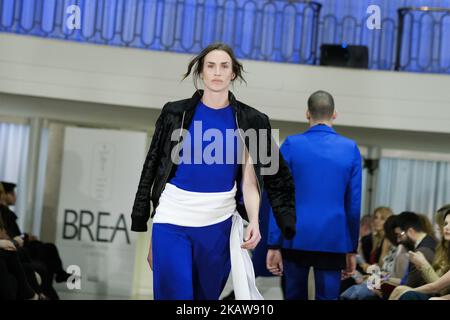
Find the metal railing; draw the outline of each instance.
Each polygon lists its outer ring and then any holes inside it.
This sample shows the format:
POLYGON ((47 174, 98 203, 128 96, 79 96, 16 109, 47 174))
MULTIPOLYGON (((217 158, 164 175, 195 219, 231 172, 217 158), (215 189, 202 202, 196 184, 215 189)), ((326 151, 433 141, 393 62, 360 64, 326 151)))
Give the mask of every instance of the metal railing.
POLYGON ((396 48, 396 57, 395 70, 400 71, 413 71, 443 73, 450 73, 450 9, 446 8, 416 7, 406 7, 398 9, 398 19, 399 23, 398 32, 398 40, 396 48))
POLYGON ((398 19, 391 17, 382 18, 380 30, 369 30, 366 25, 367 16, 339 15, 333 13, 321 15, 322 5, 316 1, 298 0, 0 0, 0 32, 7 32, 83 42, 157 50, 188 53, 197 53, 212 41, 223 41, 231 45, 239 58, 305 64, 317 64, 319 60, 320 45, 324 43, 356 45, 366 45, 369 49, 369 69, 450 73, 450 9, 434 8, 399 8, 398 19), (79 6, 81 13, 81 29, 70 30, 66 25, 67 14, 65 9, 71 5, 79 6))
POLYGON ((0 31, 103 44, 158 50, 192 53, 196 53, 213 41, 223 41, 231 45, 239 58, 313 64, 317 61, 317 36, 321 5, 313 1, 288 0, 270 0, 266 1, 254 0, 89 0, 0 0, 0 31), (65 9, 71 5, 78 5, 82 11, 81 30, 69 30, 64 22, 67 16, 65 9))

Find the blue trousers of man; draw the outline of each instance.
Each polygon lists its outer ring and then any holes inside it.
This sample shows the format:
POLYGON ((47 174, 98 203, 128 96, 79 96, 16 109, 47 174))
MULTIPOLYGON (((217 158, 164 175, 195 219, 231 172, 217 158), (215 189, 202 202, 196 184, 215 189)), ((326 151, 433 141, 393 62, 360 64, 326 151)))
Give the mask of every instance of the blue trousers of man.
POLYGON ((152 239, 153 277, 154 300, 218 300, 226 283, 231 269, 230 258, 230 249, 229 245, 232 219, 230 218, 222 222, 213 225, 202 227, 186 227, 163 223, 157 223, 153 224, 152 239))
MULTIPOLYGON (((298 263, 283 258, 283 264, 285 280, 285 289, 284 296, 286 300, 308 300, 308 283, 309 267, 300 266, 298 263)), ((318 269, 314 268, 315 290, 315 300, 337 300, 340 292, 341 276, 341 270, 328 270, 318 269)))

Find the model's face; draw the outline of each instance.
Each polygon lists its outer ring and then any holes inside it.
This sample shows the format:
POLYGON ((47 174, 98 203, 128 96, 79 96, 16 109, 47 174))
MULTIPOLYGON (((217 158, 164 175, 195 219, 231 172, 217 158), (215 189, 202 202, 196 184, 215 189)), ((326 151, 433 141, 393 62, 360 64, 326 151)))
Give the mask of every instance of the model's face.
POLYGON ((374 230, 378 232, 382 231, 384 226, 385 220, 380 213, 376 212, 374 216, 373 222, 373 226, 374 230))
POLYGON ((445 219, 444 223, 443 232, 444 239, 447 241, 450 241, 450 214, 448 214, 445 219))
POLYGON ((232 62, 231 58, 225 51, 219 50, 213 50, 206 55, 204 59, 203 69, 201 75, 203 82, 204 82, 205 90, 209 90, 215 92, 221 92, 225 91, 228 92, 231 81, 236 77, 232 70, 232 62))

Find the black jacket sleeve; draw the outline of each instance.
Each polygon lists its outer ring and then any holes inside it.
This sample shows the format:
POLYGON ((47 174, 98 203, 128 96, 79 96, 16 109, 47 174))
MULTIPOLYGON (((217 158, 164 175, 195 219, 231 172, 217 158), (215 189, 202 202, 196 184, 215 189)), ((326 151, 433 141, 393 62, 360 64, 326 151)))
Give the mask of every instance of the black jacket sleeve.
POLYGON ((164 108, 169 104, 166 104, 156 122, 155 129, 150 147, 144 163, 133 207, 131 216, 132 220, 131 231, 142 232, 147 231, 147 223, 149 219, 151 207, 150 206, 151 188, 154 181, 156 169, 159 163, 159 151, 161 142, 161 138, 163 130, 164 116, 164 108))
POLYGON ((273 211, 275 220, 283 235, 288 240, 294 238, 296 231, 296 221, 295 198, 295 190, 293 178, 287 165, 280 151, 278 146, 272 138, 270 122, 266 115, 266 126, 270 134, 267 135, 268 150, 271 150, 271 155, 272 161, 277 161, 277 157, 273 157, 275 151, 278 155, 278 169, 275 174, 263 175, 265 188, 273 211))

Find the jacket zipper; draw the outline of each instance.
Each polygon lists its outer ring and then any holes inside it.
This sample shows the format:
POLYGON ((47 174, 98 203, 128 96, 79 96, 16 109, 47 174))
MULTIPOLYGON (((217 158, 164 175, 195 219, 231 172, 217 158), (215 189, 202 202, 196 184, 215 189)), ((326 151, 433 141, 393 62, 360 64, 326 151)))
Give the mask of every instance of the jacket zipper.
MULTIPOLYGON (((157 204, 153 211, 153 213, 154 213, 159 204, 159 200, 161 195, 165 188, 165 185, 172 169, 173 165, 173 161, 170 161, 170 166, 165 177, 164 181, 162 185, 161 191, 159 193, 158 203, 157 204)), ((185 115, 186 111, 183 111, 182 121, 180 129, 180 134, 178 138, 177 144, 177 156, 179 153, 179 145, 182 134, 182 132, 184 124, 185 115)))
MULTIPOLYGON (((252 166, 255 176, 255 178, 257 182, 259 197, 259 210, 261 206, 262 197, 261 190, 261 188, 259 182, 258 176, 256 175, 256 171, 254 167, 254 164, 252 164, 252 166)), ((251 157, 251 155, 247 148, 245 144, 245 140, 243 138, 241 134, 239 125, 238 121, 237 112, 236 112, 235 116, 237 128, 242 141, 244 147, 248 152, 250 159, 251 157)), ((244 201, 244 207, 245 205, 245 199, 244 201)), ((253 158, 252 161, 253 163, 253 158)))

